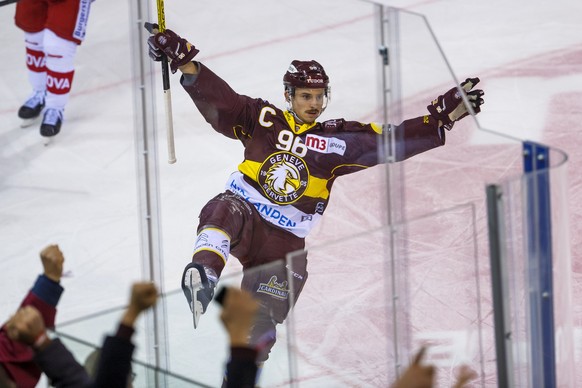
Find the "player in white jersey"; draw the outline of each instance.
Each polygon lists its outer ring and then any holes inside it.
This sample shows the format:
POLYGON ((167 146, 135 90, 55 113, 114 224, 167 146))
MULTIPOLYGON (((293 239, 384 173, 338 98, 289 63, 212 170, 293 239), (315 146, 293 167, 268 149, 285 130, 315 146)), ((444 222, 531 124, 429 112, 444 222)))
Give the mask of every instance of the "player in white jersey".
POLYGON ((19 109, 18 115, 23 121, 22 126, 30 126, 42 113, 42 122, 40 126, 40 134, 45 137, 51 137, 58 134, 64 119, 64 111, 70 94, 74 73, 74 60, 78 46, 84 39, 92 0, 20 0, 16 5, 15 24, 24 31, 26 51, 26 63, 29 79, 32 89, 31 95, 19 109))

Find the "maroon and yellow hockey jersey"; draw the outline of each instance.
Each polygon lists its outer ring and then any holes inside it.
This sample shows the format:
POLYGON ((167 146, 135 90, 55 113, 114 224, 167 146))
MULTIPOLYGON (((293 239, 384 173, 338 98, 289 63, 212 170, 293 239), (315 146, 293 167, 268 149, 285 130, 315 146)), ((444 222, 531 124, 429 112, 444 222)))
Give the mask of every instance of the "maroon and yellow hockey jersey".
MULTIPOLYGON (((264 100, 238 94, 223 80, 200 63, 198 76, 186 76, 180 81, 208 123, 217 131, 230 138, 240 140, 244 147, 244 159, 227 181, 226 189, 238 194, 254 205, 265 220, 300 237, 305 237, 324 213, 334 181, 339 176, 355 172, 378 164, 383 141, 382 128, 376 125, 338 119, 299 125, 290 111, 284 111, 264 100)), ((395 145, 397 162, 417 154, 444 144, 445 138, 443 131, 430 115, 407 120, 391 129, 398 135, 393 138, 400 139, 395 145)))

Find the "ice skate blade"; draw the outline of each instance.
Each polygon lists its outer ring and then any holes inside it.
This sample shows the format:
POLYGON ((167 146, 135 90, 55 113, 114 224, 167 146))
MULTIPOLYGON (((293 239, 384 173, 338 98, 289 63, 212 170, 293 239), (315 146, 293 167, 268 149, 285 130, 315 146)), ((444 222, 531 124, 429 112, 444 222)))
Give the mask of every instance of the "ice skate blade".
POLYGON ((198 271, 192 270, 190 273, 190 285, 192 305, 193 325, 194 329, 198 328, 198 324, 202 311, 202 303, 197 300, 197 292, 200 288, 201 284, 201 280, 198 271))
POLYGON ((195 330, 198 326, 199 318, 200 318, 203 307, 202 308, 202 303, 198 301, 196 301, 196 303, 195 307, 193 311, 193 326, 195 330))
POLYGON ((51 143, 52 145, 52 141, 53 137, 47 137, 41 136, 42 138, 43 145, 46 147, 50 145, 51 143))
POLYGON ((40 118, 40 116, 36 116, 38 117, 27 119, 21 119, 20 129, 21 128, 26 128, 31 126, 38 122, 40 118))

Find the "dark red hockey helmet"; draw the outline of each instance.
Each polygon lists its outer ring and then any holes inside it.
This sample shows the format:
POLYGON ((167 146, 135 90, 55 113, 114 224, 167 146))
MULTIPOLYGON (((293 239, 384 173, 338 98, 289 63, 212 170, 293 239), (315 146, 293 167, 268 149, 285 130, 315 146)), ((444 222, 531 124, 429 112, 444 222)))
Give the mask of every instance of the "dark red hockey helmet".
POLYGON ((306 61, 293 60, 283 78, 285 88, 328 88, 329 79, 321 65, 316 60, 306 61))

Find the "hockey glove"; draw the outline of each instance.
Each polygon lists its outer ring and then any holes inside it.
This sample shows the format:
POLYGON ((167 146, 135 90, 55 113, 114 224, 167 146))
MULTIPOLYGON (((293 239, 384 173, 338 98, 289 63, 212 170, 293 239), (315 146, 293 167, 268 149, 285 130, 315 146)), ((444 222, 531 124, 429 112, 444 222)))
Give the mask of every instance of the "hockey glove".
MULTIPOLYGON (((451 89, 444 94, 435 99, 427 108, 431 115, 436 119, 441 121, 444 128, 451 130, 455 122, 463 118, 469 114, 468 110, 463 101, 458 87, 451 89)), ((466 94, 468 100, 476 114, 480 112, 480 107, 485 101, 481 98, 484 94, 483 90, 478 89, 472 90, 475 85, 480 81, 479 78, 468 78, 459 85, 466 94)))
POLYGON ((167 29, 163 32, 158 32, 158 25, 154 24, 146 23, 145 28, 155 34, 148 38, 149 52, 149 56, 155 61, 161 61, 163 56, 167 56, 172 73, 175 73, 179 67, 184 65, 191 61, 199 51, 189 42, 172 31, 167 29))

